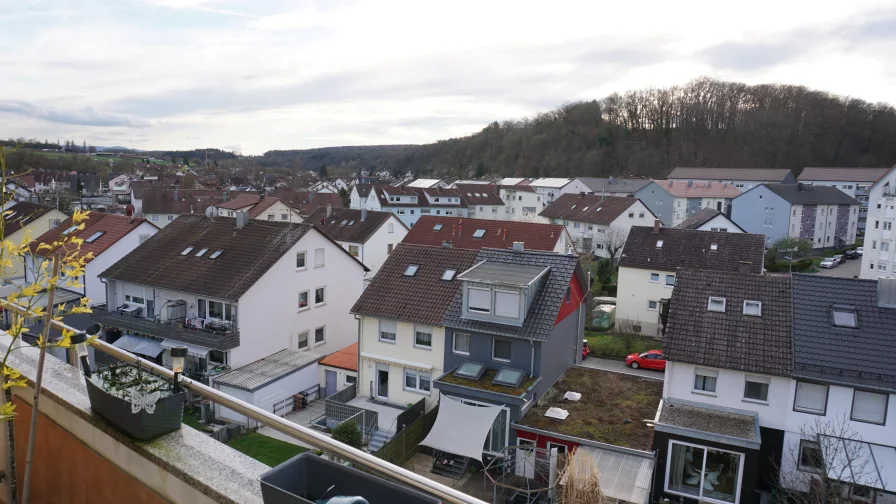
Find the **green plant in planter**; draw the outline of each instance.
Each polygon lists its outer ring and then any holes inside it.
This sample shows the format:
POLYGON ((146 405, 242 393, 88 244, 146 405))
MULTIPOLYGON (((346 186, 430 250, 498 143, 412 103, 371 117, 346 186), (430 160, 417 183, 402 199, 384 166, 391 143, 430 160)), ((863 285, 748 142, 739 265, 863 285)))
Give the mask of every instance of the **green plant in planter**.
POLYGON ((155 404, 160 398, 169 396, 176 392, 172 382, 142 370, 138 367, 124 364, 115 364, 106 368, 99 370, 89 379, 107 393, 131 403, 133 414, 143 410, 151 414, 155 411, 155 404))

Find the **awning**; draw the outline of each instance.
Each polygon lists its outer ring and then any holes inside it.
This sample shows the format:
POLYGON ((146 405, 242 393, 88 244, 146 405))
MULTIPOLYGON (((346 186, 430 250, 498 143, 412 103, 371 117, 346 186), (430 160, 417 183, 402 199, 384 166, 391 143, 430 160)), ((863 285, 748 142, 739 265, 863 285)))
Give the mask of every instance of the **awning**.
POLYGON ((162 340, 161 345, 162 349, 167 349, 181 347, 187 348, 188 354, 200 358, 206 358, 211 349, 201 346, 182 342, 174 340, 162 340))
POLYGON ((889 492, 896 492, 896 447, 888 446, 824 435, 818 435, 819 442, 829 478, 851 484, 863 486, 889 492))
POLYGON ((372 354, 365 352, 361 352, 360 355, 363 359, 385 364, 394 364, 406 368, 423 371, 430 371, 434 368, 431 364, 413 362, 380 355, 372 354))
POLYGON ((112 345, 132 353, 136 353, 153 358, 156 358, 163 350, 159 341, 128 334, 124 334, 117 340, 112 345))
POLYGON ((575 464, 582 463, 580 459, 591 462, 598 472, 602 491, 605 496, 635 504, 644 504, 648 503, 651 479, 655 462, 653 458, 647 457, 584 445, 580 445, 577 449, 573 458, 575 464))
POLYGON ((495 420, 502 410, 500 406, 474 406, 465 404, 441 394, 439 404, 439 408, 436 420, 428 435, 420 444, 445 452, 470 458, 482 462, 483 447, 495 420))

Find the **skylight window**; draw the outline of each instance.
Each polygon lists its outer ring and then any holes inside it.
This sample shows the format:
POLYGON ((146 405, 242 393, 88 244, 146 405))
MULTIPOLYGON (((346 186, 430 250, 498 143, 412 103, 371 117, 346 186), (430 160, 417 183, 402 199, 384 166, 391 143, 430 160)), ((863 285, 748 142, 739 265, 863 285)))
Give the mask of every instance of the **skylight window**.
POLYGON ((744 300, 743 315, 757 316, 761 316, 761 302, 752 300, 744 300))
POLYGON ((443 224, 439 223, 440 224, 436 224, 433 228, 433 230, 437 232, 442 230, 441 229, 443 228, 443 224))
POLYGON ((411 265, 408 265, 404 272, 404 276, 414 277, 419 268, 419 265, 413 264, 409 264, 411 265))
POLYGON ((708 311, 716 312, 720 312, 724 313, 725 311, 726 299, 721 297, 709 297, 708 307, 708 311))
POLYGON ((602 207, 598 207, 593 211, 597 212, 601 211, 602 207))
POLYGON ((340 224, 340 226, 345 226, 347 224, 348 220, 347 219, 343 220, 340 224))
POLYGON ((485 234, 486 233, 486 229, 484 229, 480 228, 475 231, 473 235, 474 238, 482 238, 485 234))
POLYGON ((354 220, 350 220, 348 224, 349 226, 353 225, 356 221, 354 220))
POLYGON ((193 246, 189 246, 183 251, 182 251, 181 255, 186 255, 190 253, 194 248, 193 246))
POLYGON ((455 276, 458 270, 449 268, 444 271, 441 280, 446 281, 452 281, 455 276))
POLYGON ((459 377, 473 380, 477 380, 481 377, 485 370, 485 365, 481 363, 469 361, 466 361, 455 371, 454 375, 459 377))
POLYGON ((78 226, 71 226, 62 233, 63 235, 67 235, 78 229, 78 226))
POLYGON ((195 255, 197 257, 202 257, 208 250, 208 248, 202 248, 202 249, 198 251, 195 255))
POLYGON ((12 212, 7 215, 6 214, 6 219, 10 219, 15 215, 17 214, 17 211, 12 211, 12 212))
POLYGON ((573 204, 570 209, 571 209, 571 210, 576 208, 577 206, 577 204, 573 204))
POLYGON ((857 319, 857 315, 855 307, 851 306, 834 305, 832 311, 833 325, 837 327, 854 328, 858 328, 857 319))
POLYGON ((712 243, 710 247, 711 250, 713 251, 717 251, 718 249, 718 244, 716 243, 712 243))
POLYGON ((662 248, 663 244, 663 240, 657 240, 656 245, 657 248, 662 248))
POLYGON ((587 211, 589 207, 587 207, 587 206, 582 209, 583 212, 587 211))
POLYGON ((103 231, 98 231, 93 234, 88 238, 84 242, 91 243, 95 241, 101 236, 106 233, 103 231))
POLYGON ((504 367, 499 370, 492 382, 493 384, 511 387, 518 387, 525 376, 525 372, 521 370, 517 369, 504 367))
POLYGON ((216 250, 216 251, 212 253, 209 257, 209 259, 215 259, 220 256, 223 252, 223 250, 216 250))

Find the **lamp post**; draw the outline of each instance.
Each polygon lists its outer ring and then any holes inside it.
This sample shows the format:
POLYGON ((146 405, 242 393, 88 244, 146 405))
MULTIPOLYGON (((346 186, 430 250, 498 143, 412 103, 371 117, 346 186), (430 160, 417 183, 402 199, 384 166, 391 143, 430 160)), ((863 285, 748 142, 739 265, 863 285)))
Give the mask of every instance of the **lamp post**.
POLYGON ((188 351, 186 347, 175 347, 170 349, 172 362, 172 370, 174 373, 174 380, 175 392, 179 389, 178 380, 179 375, 183 373, 184 369, 184 361, 188 351))

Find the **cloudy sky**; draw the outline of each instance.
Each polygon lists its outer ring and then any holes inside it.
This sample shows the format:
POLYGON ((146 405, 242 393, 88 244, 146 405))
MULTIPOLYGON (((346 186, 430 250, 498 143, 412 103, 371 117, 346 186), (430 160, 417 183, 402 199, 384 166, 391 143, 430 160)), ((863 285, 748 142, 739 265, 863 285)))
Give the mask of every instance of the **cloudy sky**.
POLYGON ((86 140, 89 144, 149 149, 224 148, 257 155, 267 150, 365 144, 423 143, 476 132, 491 121, 529 116, 572 100, 591 99, 627 89, 680 84, 702 75, 751 83, 776 82, 799 84, 874 101, 896 102, 896 8, 891 0, 826 1, 756 0, 735 3, 712 0, 649 1, 349 0, 19 0, 0 4, 0 137, 86 140))

